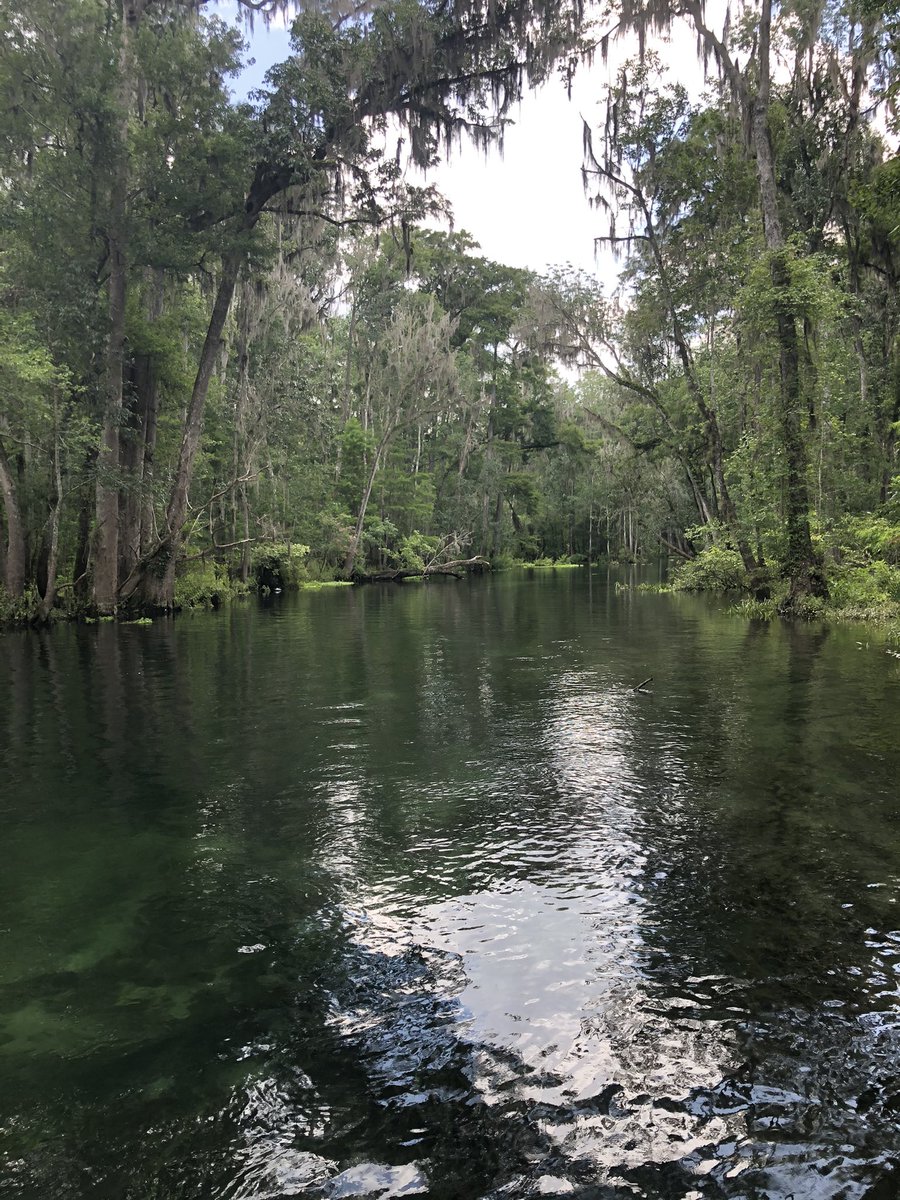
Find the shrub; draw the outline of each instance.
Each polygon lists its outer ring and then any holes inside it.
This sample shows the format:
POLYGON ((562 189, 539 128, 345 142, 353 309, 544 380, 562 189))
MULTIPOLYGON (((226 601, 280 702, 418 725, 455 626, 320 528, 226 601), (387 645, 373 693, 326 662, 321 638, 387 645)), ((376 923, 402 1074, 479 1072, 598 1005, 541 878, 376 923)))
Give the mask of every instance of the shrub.
POLYGON ((441 548, 442 543, 439 537, 425 535, 416 530, 402 539, 396 557, 401 568, 420 570, 424 569, 425 565, 435 557, 441 548))
POLYGON ((191 563, 187 569, 177 575, 175 583, 174 600, 175 608, 217 607, 223 602, 246 592, 246 588, 237 581, 230 579, 226 569, 212 561, 204 559, 191 563))
POLYGON ((296 588, 308 579, 307 562, 310 547, 300 544, 276 543, 268 543, 254 547, 251 553, 250 566, 251 575, 257 588, 262 591, 272 591, 277 588, 286 589, 296 588))
POLYGON ((31 586, 26 587, 21 600, 15 601, 0 583, 0 625, 29 623, 37 619, 39 611, 39 597, 35 588, 31 586))
POLYGON ((701 591, 728 591, 745 589, 748 583, 746 573, 740 556, 737 551, 718 546, 711 546, 698 554, 696 558, 684 562, 678 569, 673 581, 673 587, 678 590, 701 591))
POLYGON ((847 518, 838 527, 836 532, 840 554, 858 563, 868 560, 882 560, 893 565, 900 565, 900 524, 886 516, 868 513, 861 516, 847 518))
POLYGON ((839 610, 864 610, 900 603, 900 568, 882 560, 864 565, 843 565, 833 568, 829 582, 831 605, 839 610))
POLYGON ((767 621, 774 620, 778 614, 778 603, 775 599, 763 600, 745 598, 735 605, 730 611, 748 620, 767 621))

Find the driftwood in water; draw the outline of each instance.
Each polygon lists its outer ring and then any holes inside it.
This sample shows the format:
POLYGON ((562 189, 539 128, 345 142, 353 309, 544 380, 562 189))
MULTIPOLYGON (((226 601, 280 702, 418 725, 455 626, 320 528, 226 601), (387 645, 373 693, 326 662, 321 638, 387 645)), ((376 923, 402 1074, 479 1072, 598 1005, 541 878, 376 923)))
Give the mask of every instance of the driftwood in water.
POLYGON ((476 556, 470 559, 428 563, 421 568, 401 568, 367 573, 355 571, 351 577, 352 581, 357 584, 379 582, 400 582, 404 579, 440 575, 448 575, 458 579, 469 573, 479 574, 490 570, 490 562, 482 556, 476 556))

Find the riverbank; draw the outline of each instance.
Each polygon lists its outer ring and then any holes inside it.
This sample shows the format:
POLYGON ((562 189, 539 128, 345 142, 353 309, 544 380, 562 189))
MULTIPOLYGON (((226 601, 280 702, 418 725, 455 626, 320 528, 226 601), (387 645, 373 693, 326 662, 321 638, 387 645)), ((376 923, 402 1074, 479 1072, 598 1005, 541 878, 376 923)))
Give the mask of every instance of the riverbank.
MULTIPOLYGON (((889 644, 900 645, 900 567, 884 560, 877 559, 869 562, 837 562, 830 565, 827 578, 828 598, 808 596, 792 618, 799 621, 866 625, 879 632, 889 644)), ((770 578, 771 596, 761 599, 750 594, 750 584, 740 558, 736 551, 713 547, 676 567, 668 583, 639 583, 636 590, 655 594, 704 593, 733 598, 730 612, 749 620, 766 621, 782 620, 788 585, 772 570, 770 578)))

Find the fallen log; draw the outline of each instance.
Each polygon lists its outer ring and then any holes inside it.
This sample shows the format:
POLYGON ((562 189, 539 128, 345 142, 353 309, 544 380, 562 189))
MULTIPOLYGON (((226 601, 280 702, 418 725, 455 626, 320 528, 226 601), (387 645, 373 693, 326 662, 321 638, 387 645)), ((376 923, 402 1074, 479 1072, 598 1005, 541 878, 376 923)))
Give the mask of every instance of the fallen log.
POLYGON ((469 559, 427 564, 421 568, 401 568, 383 571, 369 572, 354 571, 350 578, 353 583, 358 584, 381 582, 401 582, 406 579, 439 575, 447 575, 461 580, 466 573, 479 574, 490 570, 490 562, 481 555, 469 559))

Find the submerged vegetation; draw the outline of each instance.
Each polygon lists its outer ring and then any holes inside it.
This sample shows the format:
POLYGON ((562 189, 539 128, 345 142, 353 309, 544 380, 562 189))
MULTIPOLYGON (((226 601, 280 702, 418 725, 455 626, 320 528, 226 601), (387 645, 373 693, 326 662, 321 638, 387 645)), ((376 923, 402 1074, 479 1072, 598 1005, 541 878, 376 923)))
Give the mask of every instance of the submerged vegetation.
MULTIPOLYGON (((206 4, 35 0, 27 6, 0 5, 0 155, 0 291, 0 621, 81 614, 128 617, 310 583, 427 573, 450 561, 529 562, 533 567, 670 555, 682 563, 676 587, 744 591, 760 609, 805 617, 834 610, 880 617, 900 604, 900 307, 900 159, 895 156, 898 11, 877 6, 747 6, 730 29, 712 30, 699 6, 627 6, 615 14, 538 0, 455 6, 394 0, 352 12, 298 11, 288 56, 247 101, 232 94, 246 47, 206 4), (604 90, 600 128, 585 127, 584 178, 601 242, 621 256, 621 276, 612 290, 568 268, 544 277, 485 259, 470 235, 424 227, 447 207, 433 188, 408 183, 405 162, 426 168, 461 139, 488 145, 523 88, 606 48, 611 19, 643 47, 604 90), (679 20, 691 24, 710 76, 699 100, 667 77, 646 36, 679 20)), ((241 9, 265 17, 292 5, 259 1, 241 9)))

